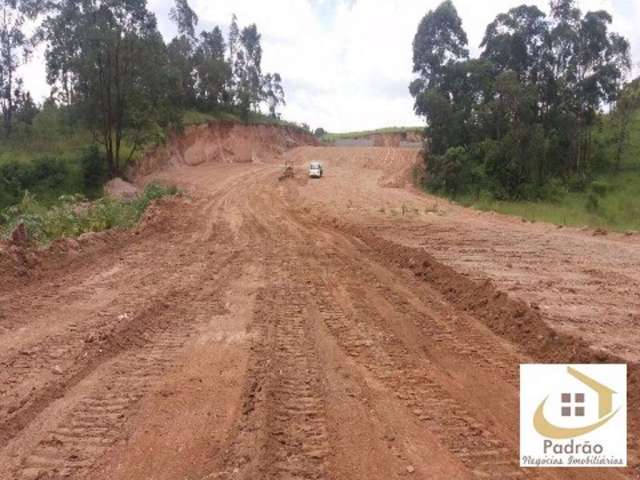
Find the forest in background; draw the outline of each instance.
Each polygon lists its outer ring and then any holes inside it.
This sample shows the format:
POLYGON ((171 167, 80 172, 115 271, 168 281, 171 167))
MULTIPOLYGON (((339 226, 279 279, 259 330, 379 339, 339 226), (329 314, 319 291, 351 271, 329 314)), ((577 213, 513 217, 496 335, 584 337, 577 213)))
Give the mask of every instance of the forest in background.
POLYGON ((559 218, 545 218, 560 223, 594 223, 627 225, 632 218, 640 228, 636 196, 640 187, 640 175, 632 173, 640 167, 637 147, 640 80, 626 81, 631 69, 629 41, 609 29, 612 19, 607 11, 581 12, 574 0, 552 0, 548 16, 535 6, 521 5, 499 15, 487 26, 478 58, 470 58, 467 37, 453 2, 447 0, 425 15, 421 21, 413 42, 413 70, 416 77, 409 87, 415 101, 415 112, 426 119, 427 147, 425 151, 426 186, 429 190, 488 208, 494 208, 535 218, 534 202, 570 203, 576 208, 564 209, 559 218))

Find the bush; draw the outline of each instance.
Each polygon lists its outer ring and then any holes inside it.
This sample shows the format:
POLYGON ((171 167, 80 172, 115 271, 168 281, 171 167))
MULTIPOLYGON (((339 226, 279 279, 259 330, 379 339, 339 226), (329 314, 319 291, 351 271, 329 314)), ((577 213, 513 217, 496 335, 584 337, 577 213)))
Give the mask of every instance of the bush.
POLYGON ((567 184, 570 192, 584 192, 589 185, 587 178, 583 175, 573 175, 567 179, 567 184))
POLYGON ((541 195, 542 199, 548 200, 552 202, 559 202, 565 197, 568 192, 568 189, 561 179, 557 178, 553 178, 548 181, 545 184, 541 189, 541 195))
POLYGON ((85 198, 81 195, 64 195, 59 198, 57 204, 50 208, 37 201, 34 195, 26 192, 19 203, 0 211, 0 235, 8 237, 15 227, 21 223, 25 224, 29 238, 38 243, 47 243, 55 239, 65 237, 74 237, 86 232, 95 232, 113 228, 130 228, 136 224, 145 210, 152 201, 159 198, 177 194, 177 188, 152 183, 146 187, 141 196, 133 201, 126 201, 102 198, 90 204, 86 204, 85 198))
POLYGON ((429 175, 427 182, 429 187, 435 190, 444 192, 445 194, 455 195, 463 192, 468 185, 466 181, 468 176, 470 167, 466 150, 462 147, 452 147, 446 150, 445 155, 434 155, 429 158, 427 164, 429 175))
POLYGON ((31 177, 30 165, 13 160, 0 164, 0 206, 5 206, 17 203, 20 199, 21 192, 23 187, 31 177))
POLYGON ((24 186, 25 189, 36 189, 44 191, 54 191, 62 189, 63 185, 69 180, 70 171, 66 162, 62 159, 50 157, 36 158, 31 165, 32 177, 29 183, 24 186))
POLYGON ((105 156, 100 151, 97 146, 93 145, 82 152, 79 162, 83 180, 84 191, 87 196, 91 198, 98 196, 101 192, 102 188, 108 177, 108 175, 105 156))
POLYGON ((67 161, 59 158, 47 157, 42 157, 29 162, 21 162, 13 160, 0 164, 0 208, 15 204, 20 202, 25 192, 29 191, 37 193, 43 197, 55 197, 73 190, 73 175, 67 161))

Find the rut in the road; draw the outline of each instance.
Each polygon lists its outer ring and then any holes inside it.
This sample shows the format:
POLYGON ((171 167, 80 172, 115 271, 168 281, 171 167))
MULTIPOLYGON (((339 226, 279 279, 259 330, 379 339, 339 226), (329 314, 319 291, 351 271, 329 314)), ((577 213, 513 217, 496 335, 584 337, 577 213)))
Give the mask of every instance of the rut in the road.
POLYGON ((297 478, 316 479, 327 478, 330 446, 326 422, 324 386, 313 339, 310 333, 307 293, 293 279, 294 268, 284 255, 277 255, 267 262, 268 286, 258 293, 252 329, 257 335, 252 349, 253 357, 248 371, 241 420, 234 431, 229 454, 217 473, 212 474, 211 478, 274 479, 297 478))

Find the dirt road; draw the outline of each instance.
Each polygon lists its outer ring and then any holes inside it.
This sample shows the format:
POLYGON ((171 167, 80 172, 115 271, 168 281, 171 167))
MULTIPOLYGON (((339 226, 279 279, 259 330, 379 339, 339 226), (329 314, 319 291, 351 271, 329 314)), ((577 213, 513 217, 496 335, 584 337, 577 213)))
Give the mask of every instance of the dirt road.
POLYGON ((29 276, 9 276, 0 286, 0 479, 292 479, 637 478, 638 375, 640 304, 640 242, 637 236, 601 236, 469 211, 412 191, 407 179, 417 151, 411 149, 302 147, 257 163, 176 167, 154 176, 179 184, 189 194, 157 204, 136 231, 95 236, 70 252, 42 259, 29 276), (630 469, 519 469, 518 465, 518 364, 537 361, 629 361, 630 469), (303 168, 312 158, 325 162, 326 176, 320 181, 307 180, 303 168), (285 159, 295 164, 296 177, 282 182, 277 179, 285 159))

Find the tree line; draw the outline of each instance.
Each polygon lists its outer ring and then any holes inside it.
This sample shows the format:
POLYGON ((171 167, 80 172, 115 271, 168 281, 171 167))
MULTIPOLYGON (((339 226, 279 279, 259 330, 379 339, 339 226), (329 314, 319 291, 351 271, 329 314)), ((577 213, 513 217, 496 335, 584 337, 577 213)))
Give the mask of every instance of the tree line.
POLYGON ((487 191, 497 199, 534 199, 544 197, 558 181, 579 189, 585 186, 596 170, 611 167, 593 137, 593 129, 607 107, 615 112, 620 98, 623 112, 618 114, 620 129, 620 145, 624 144, 624 128, 636 97, 626 92, 624 80, 631 66, 629 41, 609 29, 612 19, 607 11, 581 12, 574 0, 551 0, 549 16, 535 6, 521 5, 497 16, 486 28, 478 58, 470 58, 467 37, 453 2, 447 0, 422 18, 413 41, 413 72, 417 75, 408 88, 415 99, 414 110, 427 120, 428 151, 425 156, 428 186, 435 190, 454 195, 487 191))
POLYGON ((10 138, 16 124, 30 124, 39 110, 17 73, 36 45, 44 43, 47 77, 52 93, 46 103, 64 109, 66 118, 89 129, 104 155, 110 176, 120 174, 128 161, 146 143, 162 137, 167 128, 180 128, 183 111, 194 109, 209 113, 231 112, 245 120, 265 106, 272 117, 278 117, 277 108, 286 102, 279 73, 263 73, 261 36, 255 23, 241 28, 234 14, 226 39, 220 27, 198 32, 199 18, 186 0, 176 0, 169 17, 177 26, 178 35, 167 44, 159 32, 155 15, 148 9, 146 0, 0 0, 0 107, 3 117, 2 137, 10 138), (26 21, 38 22, 35 35, 30 36, 24 33, 26 21))

